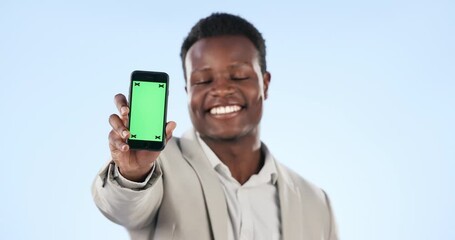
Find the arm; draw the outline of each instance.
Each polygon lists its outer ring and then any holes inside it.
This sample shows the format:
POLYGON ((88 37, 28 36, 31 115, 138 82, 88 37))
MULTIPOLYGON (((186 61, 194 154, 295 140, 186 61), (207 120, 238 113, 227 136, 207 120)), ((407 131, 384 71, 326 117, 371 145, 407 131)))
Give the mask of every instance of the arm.
POLYGON ((161 203, 163 193, 162 176, 161 168, 156 163, 156 167, 143 189, 133 189, 122 186, 117 182, 115 171, 116 165, 112 162, 106 165, 96 177, 92 187, 92 195, 97 206, 100 210, 108 219, 129 229, 138 229, 150 225, 153 221, 161 203))
MULTIPOLYGON (((124 226, 129 229, 138 229, 152 223, 155 215, 161 203, 163 192, 162 177, 162 173, 158 159, 161 152, 142 150, 136 150, 130 149, 126 142, 130 133, 127 128, 129 108, 125 96, 118 93, 115 97, 115 103, 121 115, 112 114, 108 120, 112 128, 109 134, 109 146, 112 159, 101 171, 94 181, 92 188, 92 193, 96 204, 103 214, 111 220, 124 226), (148 180, 143 188, 130 188, 120 185, 117 179, 120 174, 126 181, 139 183, 148 180), (151 169, 155 166, 154 170, 151 169)), ((172 133, 176 126, 175 122, 169 122, 166 126, 166 142, 171 139, 172 133)))

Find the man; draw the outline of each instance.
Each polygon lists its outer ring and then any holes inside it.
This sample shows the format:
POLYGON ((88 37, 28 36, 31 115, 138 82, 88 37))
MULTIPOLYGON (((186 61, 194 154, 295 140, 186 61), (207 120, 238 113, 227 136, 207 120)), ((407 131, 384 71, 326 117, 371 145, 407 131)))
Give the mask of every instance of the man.
POLYGON ((92 189, 95 202, 103 214, 113 221, 126 227, 132 239, 222 239, 226 240, 239 239, 310 239, 327 239, 334 240, 338 239, 336 227, 329 201, 325 193, 276 161, 260 138, 259 126, 262 115, 263 102, 267 97, 271 76, 266 68, 264 39, 255 27, 242 18, 228 14, 217 13, 199 21, 192 29, 182 45, 181 55, 185 76, 189 112, 194 128, 179 138, 170 138, 176 126, 175 122, 169 122, 166 127, 168 144, 162 152, 131 150, 125 142, 129 133, 126 126, 129 108, 125 97, 119 94, 115 98, 120 115, 112 114, 109 120, 112 127, 109 137, 109 143, 112 159, 96 178, 92 189))

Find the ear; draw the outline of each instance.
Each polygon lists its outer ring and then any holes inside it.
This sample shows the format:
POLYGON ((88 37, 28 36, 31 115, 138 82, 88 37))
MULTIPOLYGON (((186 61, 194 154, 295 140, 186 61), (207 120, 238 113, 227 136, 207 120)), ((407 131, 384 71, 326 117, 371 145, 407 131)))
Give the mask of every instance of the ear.
POLYGON ((265 72, 263 75, 263 87, 264 99, 267 99, 268 97, 268 89, 271 79, 271 74, 269 72, 265 72))

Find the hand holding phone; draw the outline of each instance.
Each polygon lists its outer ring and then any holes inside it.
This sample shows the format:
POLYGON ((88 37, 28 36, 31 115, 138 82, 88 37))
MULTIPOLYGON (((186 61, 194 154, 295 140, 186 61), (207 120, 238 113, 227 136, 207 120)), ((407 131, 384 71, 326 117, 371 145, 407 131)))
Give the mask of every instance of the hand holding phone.
MULTIPOLYGON (((117 94, 115 97, 115 104, 120 114, 112 114, 109 119, 109 123, 113 127, 109 134, 109 145, 112 159, 118 167, 122 175, 129 180, 139 182, 143 181, 150 171, 153 165, 154 161, 159 157, 160 151, 141 150, 131 149, 127 142, 131 135, 128 129, 129 118, 130 112, 130 108, 125 96, 122 94, 117 94)), ((165 142, 171 139, 173 130, 176 128, 176 122, 170 121, 165 126, 165 142)))

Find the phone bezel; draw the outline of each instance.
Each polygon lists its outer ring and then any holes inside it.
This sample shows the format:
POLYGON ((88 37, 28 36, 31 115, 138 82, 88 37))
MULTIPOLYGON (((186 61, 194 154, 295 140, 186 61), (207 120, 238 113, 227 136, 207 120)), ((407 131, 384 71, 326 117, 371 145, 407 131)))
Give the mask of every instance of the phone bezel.
POLYGON ((133 140, 128 137, 127 142, 131 149, 147 150, 154 151, 159 151, 165 148, 166 141, 166 137, 165 130, 167 118, 168 93, 169 85, 169 77, 167 73, 163 72, 147 71, 137 70, 132 72, 130 82, 129 95, 129 99, 130 109, 128 121, 128 129, 129 129, 131 118, 131 108, 133 107, 132 96, 132 87, 133 81, 144 81, 151 82, 166 83, 165 105, 164 108, 163 131, 162 135, 163 137, 162 141, 133 140))

